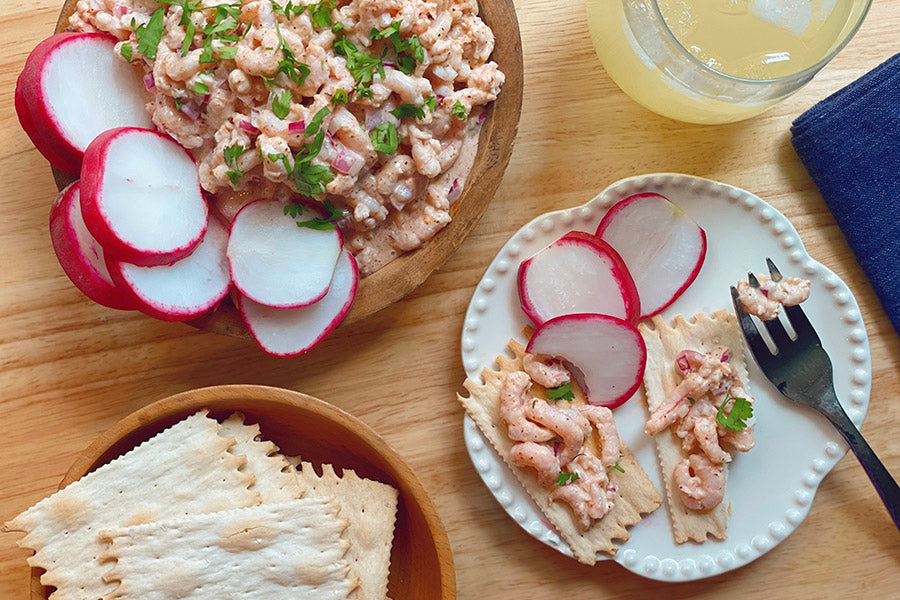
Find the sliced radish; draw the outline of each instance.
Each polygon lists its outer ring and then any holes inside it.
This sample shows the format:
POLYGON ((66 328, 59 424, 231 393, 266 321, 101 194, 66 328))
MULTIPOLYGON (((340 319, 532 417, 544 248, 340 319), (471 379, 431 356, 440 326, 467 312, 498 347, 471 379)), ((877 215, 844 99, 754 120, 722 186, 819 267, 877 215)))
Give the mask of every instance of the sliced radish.
POLYGON ((169 266, 141 267, 106 257, 109 271, 118 286, 129 293, 141 312, 164 321, 181 321, 195 318, 214 308, 227 295, 230 288, 230 280, 226 254, 228 235, 226 228, 217 218, 212 218, 203 240, 191 255, 169 266))
POLYGON ((92 142, 85 153, 81 182, 82 206, 85 222, 89 230, 106 251, 120 261, 142 266, 171 264, 190 254, 202 240, 208 221, 208 207, 201 191, 197 168, 190 154, 170 138, 155 131, 135 128, 118 128, 103 133, 92 142))
POLYGON ((635 321, 640 313, 640 303, 635 285, 623 261, 611 246, 593 235, 581 232, 570 232, 520 265, 518 276, 518 290, 522 308, 532 321, 538 326, 555 317, 567 314, 586 313, 608 314, 628 321, 635 321))
POLYGON ((89 233, 82 218, 80 202, 79 182, 75 181, 60 193, 50 210, 50 231, 52 244, 60 264, 66 274, 76 287, 90 299, 106 307, 123 310, 133 310, 137 307, 130 296, 119 289, 114 283, 105 264, 103 249, 89 233))
POLYGON ((561 316, 547 321, 535 331, 527 347, 528 353, 547 355, 567 362, 574 366, 582 384, 589 403, 614 408, 622 404, 632 396, 641 383, 646 363, 646 348, 642 337, 633 325, 621 319, 605 315, 591 314, 575 314, 561 316))
POLYGON ((345 250, 340 253, 331 284, 326 295, 319 302, 302 308, 290 309, 278 309, 259 304, 242 295, 238 299, 238 305, 244 320, 259 345, 268 353, 275 356, 293 356, 307 352, 319 343, 340 324, 352 306, 358 283, 358 274, 356 262, 351 253, 345 250))
POLYGON ((675 301, 697 277, 705 258, 707 245, 706 234, 686 213, 663 196, 653 193, 645 193, 628 197, 612 207, 602 220, 596 234, 616 249, 630 271, 639 294, 642 311, 641 318, 647 318, 660 312, 675 301))
POLYGON ((228 256, 233 281, 240 292, 257 303, 276 308, 297 308, 307 306, 321 300, 327 293, 343 243, 340 231, 336 227, 320 230, 298 226, 297 222, 325 216, 311 205, 303 205, 303 213, 295 218, 285 213, 286 203, 271 199, 261 199, 245 205, 233 219, 228 250, 228 256))
POLYGON ((109 129, 125 126, 152 128, 153 124, 145 107, 146 98, 140 73, 116 55, 114 49, 118 40, 110 35, 98 33, 61 33, 46 39, 31 52, 17 81, 15 105, 21 124, 39 151, 56 167, 72 173, 79 173, 84 151, 95 137, 109 129))

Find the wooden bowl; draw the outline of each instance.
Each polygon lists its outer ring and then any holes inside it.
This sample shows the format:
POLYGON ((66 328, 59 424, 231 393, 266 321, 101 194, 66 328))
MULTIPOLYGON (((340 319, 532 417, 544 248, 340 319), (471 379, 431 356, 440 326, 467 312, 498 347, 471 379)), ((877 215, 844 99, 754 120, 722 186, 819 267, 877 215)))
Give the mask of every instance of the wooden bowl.
MULTIPOLYGON (((361 279, 354 305, 342 324, 358 321, 401 299, 416 288, 453 253, 477 223, 496 192, 510 158, 521 111, 523 83, 523 63, 519 28, 513 0, 478 0, 481 17, 495 33, 495 47, 492 57, 507 77, 498 99, 488 108, 486 120, 482 128, 477 155, 462 194, 451 210, 453 220, 423 248, 402 255, 375 273, 361 279)), ((216 310, 189 323, 200 329, 225 335, 250 339, 250 335, 236 307, 229 298, 216 310)), ((76 0, 66 0, 56 27, 57 32, 63 31, 75 9, 76 0)), ((54 169, 54 176, 59 190, 78 177, 54 169)))
MULTIPOLYGON (((399 490, 399 503, 392 550, 388 594, 394 600, 452 600, 457 598, 454 565, 448 538, 432 500, 415 474, 397 453, 372 429, 351 415, 318 399, 294 391, 255 385, 229 385, 192 390, 158 401, 129 415, 97 438, 87 449, 80 453, 60 484, 61 488, 117 457, 182 419, 208 407, 211 417, 222 419, 236 411, 242 412, 249 422, 259 422, 264 438, 274 441, 287 455, 299 455, 313 464, 330 463, 337 467, 354 469, 360 476, 390 484, 399 490)), ((41 569, 31 569, 31 600, 45 600, 49 593, 40 583, 41 569)))

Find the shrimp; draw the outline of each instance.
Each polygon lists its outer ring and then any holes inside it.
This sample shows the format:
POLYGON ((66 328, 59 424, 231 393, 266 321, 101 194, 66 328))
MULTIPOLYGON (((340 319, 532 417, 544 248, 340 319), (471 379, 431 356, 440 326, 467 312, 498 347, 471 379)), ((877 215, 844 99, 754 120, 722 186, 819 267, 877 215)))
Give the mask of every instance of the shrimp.
POLYGON ((719 444, 719 427, 716 419, 717 411, 716 407, 707 397, 702 397, 691 405, 688 414, 675 426, 674 433, 681 438, 684 450, 690 451, 696 446, 705 453, 710 460, 715 463, 730 462, 731 456, 722 449, 719 444))
POLYGON ((568 472, 578 474, 577 479, 554 490, 550 495, 551 501, 561 501, 567 503, 571 508, 582 531, 587 531, 591 527, 593 520, 603 518, 613 507, 616 494, 615 488, 609 485, 606 469, 601 460, 589 454, 582 454, 572 461, 567 467, 568 472))
POLYGON ((573 409, 563 409, 552 406, 542 399, 533 400, 531 407, 526 406, 526 415, 530 419, 552 431, 561 442, 561 446, 558 451, 558 456, 560 464, 565 466, 577 456, 581 451, 585 438, 590 432, 590 423, 577 411, 573 409))
POLYGON ((536 383, 548 389, 555 388, 570 382, 571 378, 569 373, 561 363, 546 355, 536 355, 525 353, 523 360, 523 366, 524 370, 531 378, 536 383))
POLYGON ((553 438, 552 432, 537 424, 529 421, 527 417, 528 400, 526 396, 531 386, 530 379, 525 372, 517 371, 506 376, 500 395, 500 416, 507 425, 510 439, 521 442, 546 442, 553 438))
POLYGON ((722 465, 713 464, 704 454, 693 454, 680 462, 675 468, 673 474, 673 479, 678 490, 681 501, 689 510, 709 510, 720 504, 724 496, 725 477, 722 465))
POLYGON ((580 405, 576 410, 590 422, 596 430, 600 443, 600 459, 603 465, 608 468, 618 462, 620 449, 620 440, 612 412, 609 408, 590 405, 580 405))
POLYGON ((796 277, 785 277, 778 281, 774 281, 767 275, 760 274, 756 276, 759 287, 754 286, 744 280, 738 280, 737 287, 741 303, 747 312, 756 316, 763 320, 771 320, 777 318, 781 306, 793 306, 801 303, 808 299, 810 292, 810 281, 796 277))
POLYGON ((328 127, 329 132, 333 134, 344 146, 362 156, 370 166, 378 159, 370 137, 353 114, 342 106, 333 111, 328 127))
POLYGON ((549 446, 533 442, 516 443, 511 449, 509 456, 511 463, 521 468, 531 468, 537 471, 538 482, 545 487, 549 487, 555 483, 560 473, 560 467, 559 462, 553 451, 549 446))

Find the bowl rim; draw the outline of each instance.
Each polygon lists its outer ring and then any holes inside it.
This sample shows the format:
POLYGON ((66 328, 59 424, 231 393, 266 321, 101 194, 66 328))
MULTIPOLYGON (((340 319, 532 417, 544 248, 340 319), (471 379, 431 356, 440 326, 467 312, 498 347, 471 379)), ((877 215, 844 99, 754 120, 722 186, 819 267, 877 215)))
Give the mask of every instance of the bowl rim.
MULTIPOLYGON (((477 0, 481 17, 494 23, 495 40, 504 43, 507 60, 501 65, 507 80, 501 93, 487 108, 487 117, 482 127, 474 164, 468 174, 462 195, 451 208, 452 221, 419 249, 401 254, 373 274, 360 279, 358 293, 353 305, 338 328, 360 321, 396 303, 417 289, 454 254, 478 223, 492 201, 503 179, 512 154, 522 110, 524 83, 524 68, 521 34, 514 0, 477 0), (366 293, 371 287, 380 294, 366 293)), ((200 330, 252 341, 252 337, 230 295, 215 309, 185 323, 200 330)), ((64 0, 54 32, 64 32, 77 0, 64 0)), ((53 177, 59 190, 76 180, 77 176, 52 167, 53 177)), ((493 58, 498 51, 495 45, 493 58)))
MULTIPOLYGON (((211 403, 220 403, 224 401, 246 401, 260 398, 292 408, 305 410, 340 425, 357 436, 396 469, 398 478, 410 493, 412 501, 419 506, 434 542, 440 573, 442 600, 456 600, 456 579, 454 562, 448 536, 433 500, 416 474, 401 456, 371 427, 343 409, 301 392, 277 387, 251 384, 230 384, 191 389, 160 399, 140 408, 119 420, 95 438, 89 446, 78 453, 59 485, 61 489, 90 472, 109 449, 127 435, 180 412, 202 409, 211 403)), ((42 569, 32 568, 30 574, 31 600, 43 600, 47 597, 40 579, 42 569)))

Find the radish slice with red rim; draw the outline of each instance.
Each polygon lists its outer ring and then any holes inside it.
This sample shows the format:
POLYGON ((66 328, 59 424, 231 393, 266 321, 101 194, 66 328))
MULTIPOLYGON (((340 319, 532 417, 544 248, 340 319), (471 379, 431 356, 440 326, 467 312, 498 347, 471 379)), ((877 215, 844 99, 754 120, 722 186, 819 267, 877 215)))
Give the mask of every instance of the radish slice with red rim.
POLYGON ((107 257, 107 263, 111 276, 118 286, 129 293, 141 312, 164 321, 182 321, 195 318, 216 307, 228 293, 231 284, 226 257, 228 235, 226 227, 213 217, 202 241, 191 255, 171 265, 165 266, 142 267, 126 263, 107 257))
POLYGON ((278 200, 260 199, 245 205, 233 219, 228 249, 228 256, 233 281, 240 292, 255 302, 275 308, 298 308, 312 304, 323 298, 328 291, 343 244, 340 230, 335 227, 320 229, 301 227, 296 223, 326 216, 320 209, 308 204, 287 205, 278 200), (293 216, 286 211, 287 206, 297 207, 293 216))
POLYGON ((196 164, 189 153, 170 138, 157 132, 139 128, 119 128, 102 133, 86 150, 81 179, 82 210, 87 228, 109 254, 118 260, 141 266, 171 264, 190 254, 202 240, 208 221, 208 207, 201 190, 196 164))
POLYGON ((262 305, 240 294, 237 302, 244 320, 260 347, 269 354, 276 356, 293 356, 307 352, 327 337, 342 321, 351 308, 358 287, 358 272, 355 260, 348 250, 343 250, 337 263, 332 281, 325 297, 310 306, 293 309, 277 309, 262 305))
POLYGON ((551 319, 565 314, 588 313, 606 314, 630 321, 636 320, 640 313, 640 303, 635 285, 623 261, 611 246, 593 235, 581 232, 570 232, 520 265, 518 276, 518 290, 522 309, 537 326, 551 319))
POLYGON ((621 319, 607 315, 589 314, 574 314, 561 316, 547 321, 535 331, 527 347, 527 353, 547 355, 567 362, 577 369, 575 375, 579 378, 589 403, 614 408, 628 400, 641 384, 646 364, 646 348, 643 338, 633 325, 621 319))
POLYGON ((134 310, 137 306, 130 296, 115 285, 105 263, 103 247, 91 236, 84 223, 81 211, 79 182, 76 181, 60 192, 50 211, 50 231, 52 244, 60 265, 73 284, 90 299, 97 303, 110 308, 124 310, 134 310))
POLYGON ((84 152, 96 136, 110 129, 125 126, 152 128, 153 123, 145 107, 145 92, 140 73, 115 54, 116 37, 101 33, 61 33, 44 40, 31 52, 17 81, 16 92, 16 107, 20 122, 36 147, 54 166, 71 173, 79 173, 84 152))
POLYGON ((596 235, 614 247, 627 265, 639 293, 643 319, 657 314, 673 303, 697 277, 704 262, 707 246, 706 233, 686 213, 663 196, 655 193, 644 193, 631 196, 614 205, 602 219, 596 235))

